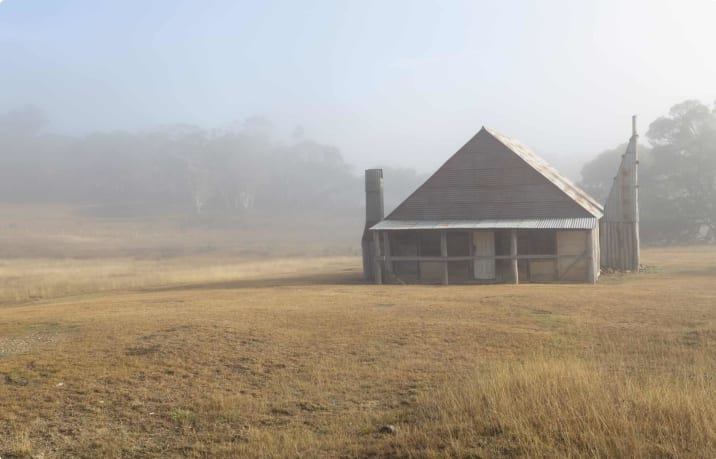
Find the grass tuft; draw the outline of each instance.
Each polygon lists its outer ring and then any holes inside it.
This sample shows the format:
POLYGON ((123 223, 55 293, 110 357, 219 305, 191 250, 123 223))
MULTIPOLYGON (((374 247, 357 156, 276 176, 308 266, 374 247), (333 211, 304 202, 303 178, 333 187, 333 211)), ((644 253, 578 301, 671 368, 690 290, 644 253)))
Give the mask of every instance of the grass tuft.
POLYGON ((196 414, 192 411, 187 409, 175 408, 177 409, 172 410, 170 414, 171 419, 176 423, 184 425, 189 424, 193 424, 196 422, 197 418, 196 414))

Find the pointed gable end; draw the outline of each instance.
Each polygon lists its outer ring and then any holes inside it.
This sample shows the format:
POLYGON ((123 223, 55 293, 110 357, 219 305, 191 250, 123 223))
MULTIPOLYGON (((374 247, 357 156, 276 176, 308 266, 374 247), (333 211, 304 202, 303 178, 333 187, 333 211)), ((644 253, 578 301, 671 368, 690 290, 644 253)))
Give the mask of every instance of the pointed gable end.
POLYGON ((520 142, 483 127, 480 131, 388 216, 386 220, 458 220, 572 218, 588 217, 601 218, 603 210, 598 203, 520 142))

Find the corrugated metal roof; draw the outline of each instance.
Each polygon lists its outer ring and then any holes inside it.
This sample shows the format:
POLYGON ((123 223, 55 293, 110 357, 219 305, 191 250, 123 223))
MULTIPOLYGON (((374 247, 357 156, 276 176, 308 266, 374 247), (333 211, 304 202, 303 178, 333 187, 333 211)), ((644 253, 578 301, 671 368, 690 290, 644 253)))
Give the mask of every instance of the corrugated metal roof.
POLYGON ((603 217, 603 208, 595 199, 590 196, 570 180, 562 175, 542 158, 535 153, 528 147, 517 140, 501 134, 489 128, 484 129, 528 163, 536 170, 593 215, 598 218, 603 217))
POLYGON ((526 220, 533 219, 602 217, 603 211, 599 204, 520 142, 484 128, 453 155, 413 193, 385 218, 389 220, 408 221, 443 221, 526 220))
POLYGON ((369 228, 373 230, 387 231, 398 230, 416 230, 449 229, 469 230, 476 229, 577 229, 582 230, 593 229, 599 221, 596 217, 580 217, 578 218, 555 218, 533 219, 496 219, 474 220, 384 220, 369 228))

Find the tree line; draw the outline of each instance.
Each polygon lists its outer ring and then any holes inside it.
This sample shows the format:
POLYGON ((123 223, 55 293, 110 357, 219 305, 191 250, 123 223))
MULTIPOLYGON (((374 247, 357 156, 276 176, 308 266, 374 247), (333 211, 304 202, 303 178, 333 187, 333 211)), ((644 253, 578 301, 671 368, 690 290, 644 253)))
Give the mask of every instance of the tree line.
MULTIPOLYGON (((232 129, 210 130, 188 125, 171 125, 143 132, 107 132, 78 137, 54 135, 46 132, 47 120, 42 111, 32 106, 0 115, 0 200, 5 202, 62 203, 128 208, 137 211, 177 211, 200 216, 249 218, 254 213, 264 214, 309 211, 330 215, 360 212, 364 204, 363 178, 346 162, 337 148, 296 135, 289 141, 277 141, 272 134, 270 123, 260 118, 252 118, 232 129)), ((413 169, 389 169, 391 179, 386 198, 389 204, 406 195, 421 182, 421 177, 413 169)))
MULTIPOLYGON (((363 175, 346 162, 337 148, 297 135, 287 141, 276 140, 266 119, 252 118, 232 129, 211 130, 189 125, 173 125, 140 132, 102 132, 81 136, 56 135, 48 132, 46 115, 38 108, 26 107, 0 115, 0 201, 22 203, 63 203, 128 209, 132 212, 180 212, 199 218, 229 217, 241 220, 256 214, 268 215, 310 211, 331 218, 360 215, 364 205, 363 175)), ((672 107, 668 114, 653 121, 643 137, 648 143, 640 146, 640 206, 642 239, 649 243, 716 241, 716 106, 709 106, 695 100, 688 100, 672 107)), ((597 155, 583 167, 581 186, 600 201, 604 203, 627 145, 623 144, 597 155)), ((386 180, 386 210, 390 210, 412 192, 427 177, 410 169, 384 168, 386 180)))

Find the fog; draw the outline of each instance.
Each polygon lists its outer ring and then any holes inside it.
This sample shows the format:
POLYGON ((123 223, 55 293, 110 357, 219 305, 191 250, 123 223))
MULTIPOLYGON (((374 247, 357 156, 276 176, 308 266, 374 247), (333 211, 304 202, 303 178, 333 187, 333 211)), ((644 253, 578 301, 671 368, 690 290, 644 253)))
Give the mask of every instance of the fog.
POLYGON ((413 1, 307 2, 168 1, 126 2, 6 0, 0 4, 0 107, 4 111, 31 103, 48 111, 54 130, 64 133, 87 133, 95 130, 136 129, 185 122, 208 128, 230 126, 256 114, 267 118, 288 135, 299 125, 308 135, 338 147, 350 163, 366 168, 380 161, 430 172, 484 125, 521 139, 575 178, 580 158, 624 141, 633 112, 649 121, 666 112, 671 105, 685 99, 713 100, 716 60, 710 58, 715 37, 716 1, 692 0, 571 2, 567 0, 491 2, 464 1, 444 2, 413 1))
MULTIPOLYGON (((644 144, 676 145, 677 141, 651 125, 663 117, 676 122, 710 107, 716 96, 716 61, 711 57, 716 39, 716 2, 709 0, 571 2, 567 0, 491 2, 465 1, 260 2, 159 0, 148 2, 7 0, 0 2, 0 148, 2 202, 60 202, 175 207, 197 216, 215 213, 280 212, 303 207, 330 213, 361 213, 363 168, 386 167, 387 208, 395 205, 484 125, 522 140, 569 177, 582 181, 581 171, 601 152, 613 152, 630 137, 630 115, 638 114, 644 144), (669 111, 686 100, 701 101, 682 114, 669 111)), ((696 206, 688 217, 691 226, 671 233, 713 228, 713 209, 696 206)), ((592 165, 583 184, 598 196, 602 182, 615 173, 592 165)), ((681 191, 667 191, 660 182, 661 198, 677 196, 681 191)), ((699 118, 706 133, 713 119, 699 118)))

